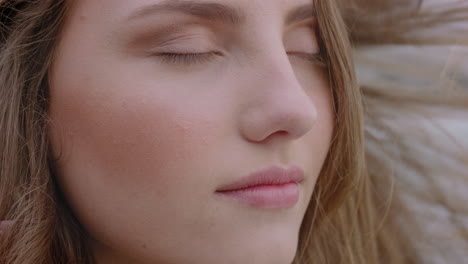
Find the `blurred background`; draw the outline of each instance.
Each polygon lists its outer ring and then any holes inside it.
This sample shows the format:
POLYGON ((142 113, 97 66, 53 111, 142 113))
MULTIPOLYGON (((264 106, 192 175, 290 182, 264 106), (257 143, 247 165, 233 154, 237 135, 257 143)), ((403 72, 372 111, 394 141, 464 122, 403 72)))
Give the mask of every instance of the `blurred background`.
POLYGON ((391 207, 384 212, 400 238, 404 252, 414 263, 455 264, 468 263, 468 1, 444 0, 413 1, 407 0, 379 1, 359 0, 365 9, 349 9, 350 17, 363 17, 346 21, 351 29, 355 47, 355 57, 359 82, 365 95, 364 102, 366 106, 366 144, 370 171, 377 192, 382 193, 382 208, 391 201, 391 207), (362 11, 362 16, 355 14, 362 11))

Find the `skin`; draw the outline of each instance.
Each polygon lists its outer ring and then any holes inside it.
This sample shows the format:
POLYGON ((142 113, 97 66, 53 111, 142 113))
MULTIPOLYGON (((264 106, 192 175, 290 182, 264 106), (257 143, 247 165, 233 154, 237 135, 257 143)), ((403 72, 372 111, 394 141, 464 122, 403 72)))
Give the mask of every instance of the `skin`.
POLYGON ((244 22, 233 25, 172 11, 127 19, 135 11, 147 5, 163 2, 152 0, 78 0, 73 2, 49 73, 50 89, 50 133, 54 155, 57 160, 57 180, 72 210, 89 234, 89 242, 99 263, 249 263, 282 264, 291 262, 296 252, 299 230, 318 176, 329 149, 333 128, 333 114, 330 90, 323 68, 302 56, 320 52, 310 18, 287 26, 284 18, 292 8, 313 2, 302 0, 214 0, 218 3, 233 6, 243 16, 244 22), (216 189, 245 175, 273 165, 287 166, 293 164, 304 169, 306 178, 300 185, 300 199, 292 208, 274 209, 258 208, 234 201, 219 198, 215 193, 216 189), (200 53, 213 51, 217 54, 193 62, 169 61, 161 53, 200 53))

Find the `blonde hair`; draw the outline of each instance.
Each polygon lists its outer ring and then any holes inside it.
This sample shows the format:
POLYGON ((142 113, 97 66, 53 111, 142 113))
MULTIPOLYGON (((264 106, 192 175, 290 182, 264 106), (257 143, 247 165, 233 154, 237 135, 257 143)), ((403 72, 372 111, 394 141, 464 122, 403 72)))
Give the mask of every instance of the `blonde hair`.
MULTIPOLYGON (((47 131, 48 89, 47 71, 53 58, 53 51, 60 35, 61 27, 68 11, 66 0, 9 0, 0 2, 0 32, 1 36, 0 61, 0 171, 0 220, 13 220, 13 225, 1 234, 0 245, 0 264, 65 263, 94 263, 92 253, 85 243, 86 232, 67 206, 54 179, 54 172, 47 131)), ((381 224, 386 208, 377 211, 376 203, 380 201, 373 190, 367 172, 364 146, 363 101, 356 79, 351 53, 351 46, 345 22, 335 0, 316 0, 321 47, 324 55, 333 96, 336 115, 333 141, 302 224, 298 251, 294 263, 348 263, 371 264, 382 261, 386 263, 404 263, 394 239, 392 230, 381 224)), ((351 10, 344 10, 344 14, 352 14, 351 10)))
POLYGON ((1 2, 1 10, 0 89, 0 220, 12 220, 13 224, 1 234, 0 245, 0 263, 24 264, 41 263, 92 263, 89 252, 83 242, 83 231, 62 198, 53 177, 53 168, 49 148, 49 141, 47 131, 48 83, 47 73, 60 30, 61 24, 66 12, 65 0, 44 0, 38 1, 15 0, 1 2))
MULTIPOLYGON (((378 0, 369 5, 354 3, 343 5, 345 19, 350 28, 350 37, 353 41, 355 60, 365 107, 365 119, 366 155, 369 176, 375 193, 374 202, 382 204, 386 217, 379 227, 378 243, 391 258, 379 259, 383 263, 422 263, 438 261, 457 263, 466 257, 466 252, 461 256, 452 254, 457 250, 447 248, 446 241, 428 242, 428 235, 422 226, 425 222, 415 210, 417 205, 420 211, 427 203, 436 199, 439 207, 454 210, 454 203, 449 201, 450 194, 440 193, 440 178, 445 178, 445 184, 467 183, 466 172, 468 162, 466 149, 443 127, 437 127, 437 115, 448 115, 461 111, 468 112, 468 84, 462 80, 467 76, 455 58, 461 54, 456 51, 461 47, 468 48, 468 5, 459 1, 390 1, 378 0), (421 202, 414 204, 416 198, 421 202)), ((443 228, 446 238, 450 235, 449 240, 464 239, 466 243, 449 243, 463 251, 466 246, 468 228, 458 223, 458 233, 447 234, 446 230, 453 230, 457 225, 455 221, 435 228, 443 228)), ((425 207, 425 216, 431 215, 425 207)), ((433 233, 429 238, 436 239, 433 233)))

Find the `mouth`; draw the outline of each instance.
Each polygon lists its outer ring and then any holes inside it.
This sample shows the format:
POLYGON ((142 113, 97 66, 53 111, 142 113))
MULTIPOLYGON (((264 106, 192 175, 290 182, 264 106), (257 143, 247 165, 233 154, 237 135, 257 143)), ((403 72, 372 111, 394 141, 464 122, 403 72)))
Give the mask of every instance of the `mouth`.
POLYGON ((293 207, 298 201, 300 196, 300 188, 299 184, 304 180, 304 171, 300 168, 296 166, 291 166, 287 168, 282 168, 278 166, 273 166, 248 175, 227 185, 221 187, 215 192, 219 196, 258 208, 280 209, 293 207))

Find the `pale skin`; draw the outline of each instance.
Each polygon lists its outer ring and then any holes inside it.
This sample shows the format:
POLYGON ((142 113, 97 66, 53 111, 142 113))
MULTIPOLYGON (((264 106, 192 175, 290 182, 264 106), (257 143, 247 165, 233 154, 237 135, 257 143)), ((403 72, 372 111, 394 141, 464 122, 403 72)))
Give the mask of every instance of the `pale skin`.
POLYGON ((79 221, 90 234, 89 241, 99 264, 116 263, 234 263, 283 264, 291 262, 296 252, 300 226, 320 171, 329 149, 333 128, 333 114, 330 88, 323 70, 313 59, 319 51, 311 10, 312 0, 212 0, 223 7, 211 16, 200 17, 199 13, 208 14, 206 1, 193 1, 191 13, 167 2, 154 0, 75 0, 69 13, 50 73, 50 130, 54 154, 57 158, 57 178, 66 198, 79 221), (217 198, 215 192, 218 187, 247 174, 272 165, 285 165, 294 164, 305 170, 305 179, 300 185, 300 199, 293 207, 279 210, 257 208, 217 198), (191 53, 189 57, 175 57, 166 53, 176 54, 191 53))

